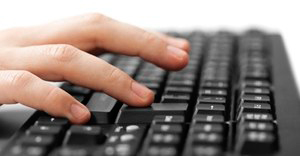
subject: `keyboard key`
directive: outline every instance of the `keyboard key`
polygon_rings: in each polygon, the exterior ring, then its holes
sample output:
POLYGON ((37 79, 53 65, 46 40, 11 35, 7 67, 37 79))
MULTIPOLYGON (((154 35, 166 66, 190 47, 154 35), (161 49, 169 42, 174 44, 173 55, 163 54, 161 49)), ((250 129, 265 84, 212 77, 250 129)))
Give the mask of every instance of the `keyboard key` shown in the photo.
POLYGON ((193 80, 168 80, 167 83, 168 86, 181 87, 193 87, 195 83, 193 80))
POLYGON ((268 81, 258 80, 248 80, 243 84, 245 88, 246 87, 262 87, 269 88, 270 87, 270 83, 268 81))
POLYGON ((92 150, 88 147, 78 146, 74 147, 68 146, 64 146, 66 147, 62 147, 54 150, 50 155, 51 156, 87 156, 91 155, 91 154, 93 150, 92 150))
POLYGON ((242 129, 243 129, 247 131, 270 131, 270 132, 275 130, 274 124, 270 122, 244 122, 246 123, 242 123, 241 128, 242 129))
POLYGON ((198 99, 198 104, 201 103, 211 103, 222 104, 226 103, 226 98, 222 97, 207 96, 200 96, 198 99))
POLYGON ((115 125, 112 129, 113 133, 136 133, 140 131, 145 131, 145 126, 141 125, 137 125, 134 124, 130 125, 115 125))
POLYGON ((221 144, 223 140, 223 136, 221 134, 217 133, 205 133, 201 132, 199 133, 195 133, 193 138, 194 138, 193 140, 193 144, 221 144))
POLYGON ((46 125, 42 126, 44 125, 40 126, 38 125, 34 125, 30 127, 27 131, 28 134, 32 134, 47 135, 57 135, 61 133, 62 131, 62 127, 60 126, 51 126, 46 125))
POLYGON ((174 156, 178 155, 178 152, 176 148, 172 146, 151 146, 148 148, 147 149, 146 155, 149 156, 174 156))
POLYGON ((184 116, 180 115, 182 116, 178 115, 158 115, 154 116, 153 120, 154 121, 152 122, 156 124, 157 123, 184 123, 184 120, 185 122, 184 116))
POLYGON ((179 124, 153 124, 150 129, 151 130, 155 133, 158 133, 156 132, 161 133, 182 133, 183 129, 181 125, 179 124))
POLYGON ((113 156, 130 156, 134 155, 135 151, 133 150, 135 149, 132 144, 128 144, 120 143, 121 144, 112 145, 108 145, 103 148, 104 149, 103 151, 99 151, 99 153, 95 153, 94 155, 113 156))
POLYGON ((269 104, 270 100, 270 97, 267 95, 242 95, 241 100, 242 98, 242 101, 257 102, 268 102, 269 104))
POLYGON ((261 94, 269 95, 270 94, 270 90, 266 88, 252 88, 249 87, 245 88, 242 90, 243 94, 258 94, 263 95, 261 94))
POLYGON ((65 118, 59 118, 47 116, 41 116, 36 122, 35 124, 40 125, 51 125, 64 126, 68 124, 68 120, 65 118))
POLYGON ((243 136, 241 136, 239 145, 241 145, 241 147, 239 147, 242 154, 268 154, 274 152, 275 148, 274 141, 275 141, 275 137, 273 134, 265 132, 260 132, 250 131, 252 132, 248 132, 243 136))
POLYGON ((228 83, 221 81, 207 81, 203 83, 202 82, 201 87, 206 88, 216 88, 217 89, 228 88, 228 83))
POLYGON ((201 104, 196 105, 196 108, 197 114, 214 114, 225 115, 225 107, 224 105, 216 104, 203 104, 199 103, 201 104))
POLYGON ((222 133, 224 132, 224 126, 223 124, 209 123, 197 123, 193 125, 192 128, 193 132, 207 132, 222 133))
POLYGON ((180 136, 177 134, 160 133, 159 133, 154 133, 153 135, 152 133, 151 140, 150 144, 155 145, 174 145, 178 144, 180 140, 180 136))
POLYGON ((227 96, 227 91, 223 89, 200 89, 199 93, 200 95, 211 96, 227 96))
POLYGON ((15 146, 13 146, 9 151, 8 155, 11 156, 44 156, 46 153, 46 149, 44 147, 36 146, 30 146, 24 147, 17 145, 15 146))
POLYGON ((242 103, 240 107, 240 111, 239 111, 240 113, 245 112, 250 112, 265 113, 271 113, 271 108, 270 104, 264 103, 253 103, 246 102, 242 103))
POLYGON ((188 105, 187 103, 175 103, 177 104, 171 103, 153 103, 152 105, 148 107, 142 108, 131 107, 123 105, 123 106, 120 110, 117 120, 117 123, 137 123, 135 124, 142 123, 151 123, 155 115, 185 115, 186 111, 187 111, 188 105))
POLYGON ((222 150, 220 147, 216 146, 199 145, 198 145, 192 147, 193 155, 202 156, 217 156, 221 154, 222 150))
POLYGON ((88 126, 74 125, 68 130, 64 143, 67 145, 93 145, 102 144, 105 140, 106 136, 103 133, 102 129, 98 126, 88 126))
POLYGON ((180 94, 191 94, 193 90, 193 88, 191 87, 175 87, 167 86, 165 89, 165 93, 168 94, 172 94, 174 93, 177 94, 175 93, 180 94))
POLYGON ((271 121, 273 120, 273 116, 271 114, 267 113, 241 113, 240 117, 237 119, 240 119, 242 121, 271 121))
POLYGON ((103 124, 108 123, 113 123, 116 116, 121 105, 117 103, 117 100, 105 94, 106 93, 95 92, 90 99, 86 106, 90 110, 92 115, 91 120, 92 123, 99 123, 103 124))
POLYGON ((190 99, 190 95, 188 94, 179 94, 175 95, 171 94, 166 94, 162 96, 162 103, 188 103, 190 99))
POLYGON ((23 146, 37 146, 48 147, 54 144, 55 138, 53 136, 47 135, 26 135, 22 137, 18 142, 23 146))
POLYGON ((193 121, 196 123, 203 122, 211 122, 216 123, 214 122, 219 123, 224 122, 225 120, 223 115, 213 115, 201 114, 197 114, 193 117, 193 121))

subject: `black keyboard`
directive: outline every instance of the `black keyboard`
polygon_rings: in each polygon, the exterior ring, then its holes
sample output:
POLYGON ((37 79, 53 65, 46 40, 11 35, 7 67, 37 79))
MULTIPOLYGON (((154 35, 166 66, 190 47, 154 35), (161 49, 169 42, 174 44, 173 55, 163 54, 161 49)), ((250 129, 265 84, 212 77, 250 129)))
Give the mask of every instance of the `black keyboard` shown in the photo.
POLYGON ((137 155, 144 156, 208 156, 231 155, 280 155, 285 156, 300 155, 300 111, 300 105, 298 93, 293 78, 281 37, 277 34, 270 34, 255 30, 251 30, 241 34, 236 34, 224 31, 215 33, 205 33, 197 31, 180 33, 168 32, 169 35, 186 38, 190 41, 191 47, 189 64, 181 71, 167 71, 144 61, 139 58, 109 54, 104 54, 99 57, 121 69, 136 80, 151 89, 155 94, 155 101, 150 107, 140 108, 131 107, 103 93, 68 83, 63 83, 62 88, 88 107, 92 114, 91 120, 86 125, 71 125, 67 119, 50 116, 43 112, 37 110, 31 117, 12 138, 1 155, 18 156, 38 156, 42 155, 59 156, 133 156, 137 155))

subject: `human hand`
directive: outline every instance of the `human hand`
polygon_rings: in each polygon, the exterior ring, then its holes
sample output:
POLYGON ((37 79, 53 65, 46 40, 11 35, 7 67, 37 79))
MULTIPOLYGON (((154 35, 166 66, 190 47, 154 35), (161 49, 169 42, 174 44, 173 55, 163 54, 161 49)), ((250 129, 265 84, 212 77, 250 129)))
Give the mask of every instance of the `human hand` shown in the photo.
POLYGON ((78 16, 39 26, 16 28, 0 31, 0 103, 21 103, 26 105, 46 112, 53 116, 66 117, 72 122, 78 124, 87 122, 90 117, 90 113, 86 107, 66 92, 58 87, 53 86, 42 80, 53 81, 68 81, 72 83, 90 88, 95 90, 102 91, 115 98, 129 105, 134 106, 141 107, 150 105, 153 101, 154 96, 152 91, 141 85, 119 69, 100 59, 92 55, 97 55, 106 50, 121 54, 133 56, 138 56, 163 68, 170 70, 178 70, 184 67, 188 62, 189 43, 185 40, 171 37, 157 33, 152 33, 124 23, 118 22, 101 14, 93 13, 85 15, 78 16))

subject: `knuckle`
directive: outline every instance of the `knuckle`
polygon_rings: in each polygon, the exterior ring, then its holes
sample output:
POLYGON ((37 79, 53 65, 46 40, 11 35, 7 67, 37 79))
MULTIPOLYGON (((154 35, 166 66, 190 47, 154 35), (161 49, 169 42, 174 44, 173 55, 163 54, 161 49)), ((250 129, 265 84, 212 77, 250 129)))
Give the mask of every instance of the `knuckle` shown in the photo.
POLYGON ((13 72, 9 73, 8 77, 9 81, 12 86, 23 87, 25 86, 33 80, 33 74, 29 73, 31 72, 25 71, 16 71, 18 72, 13 72))
POLYGON ((67 62, 73 60, 76 56, 77 55, 76 48, 73 47, 73 46, 65 44, 60 44, 62 45, 50 46, 46 49, 46 53, 49 55, 54 59, 60 62, 67 62))
POLYGON ((163 41, 161 39, 154 34, 146 31, 145 32, 144 30, 143 35, 147 44, 152 44, 153 42, 153 44, 157 43, 161 43, 163 41))
POLYGON ((58 104, 56 99, 60 97, 60 95, 61 97, 60 92, 58 87, 51 87, 53 88, 49 89, 47 93, 45 93, 45 98, 42 99, 45 99, 41 102, 41 106, 44 111, 48 111, 46 110, 56 107, 55 105, 58 104))
POLYGON ((107 82, 108 81, 109 84, 114 84, 122 80, 123 78, 124 80, 124 75, 122 71, 119 69, 115 67, 111 67, 113 68, 109 71, 107 82))
POLYGON ((84 15, 84 19, 85 19, 87 23, 96 24, 101 23, 105 21, 110 20, 110 18, 102 14, 98 13, 91 13, 84 15))

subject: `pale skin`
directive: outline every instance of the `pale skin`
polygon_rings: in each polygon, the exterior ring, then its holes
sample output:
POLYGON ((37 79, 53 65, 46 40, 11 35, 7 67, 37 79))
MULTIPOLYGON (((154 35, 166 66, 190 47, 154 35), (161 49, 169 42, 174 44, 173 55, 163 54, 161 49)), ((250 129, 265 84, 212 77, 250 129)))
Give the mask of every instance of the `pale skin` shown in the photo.
POLYGON ((107 51, 130 56, 138 56, 145 60, 165 69, 170 70, 179 70, 185 67, 188 61, 189 42, 180 38, 175 38, 158 33, 151 32, 123 23, 117 21, 98 13, 91 13, 83 15, 69 18, 43 25, 27 27, 14 28, 0 31, 0 103, 7 104, 21 103, 30 107, 47 112, 51 115, 59 117, 66 117, 73 123, 78 124, 82 124, 88 121, 91 115, 87 108, 66 92, 58 87, 51 85, 43 80, 52 81, 69 81, 69 82, 103 92, 131 106, 142 107, 148 106, 153 102, 154 96, 153 92, 140 84, 119 69, 100 59, 95 56, 107 51))

